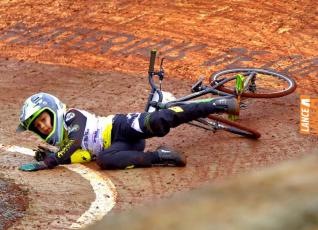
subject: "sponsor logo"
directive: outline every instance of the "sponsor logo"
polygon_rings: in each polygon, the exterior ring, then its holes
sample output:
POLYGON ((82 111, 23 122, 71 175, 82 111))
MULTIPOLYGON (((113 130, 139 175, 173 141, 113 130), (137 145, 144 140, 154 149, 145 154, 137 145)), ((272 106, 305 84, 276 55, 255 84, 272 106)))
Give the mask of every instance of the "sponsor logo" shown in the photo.
POLYGON ((318 98, 312 98, 309 96, 305 95, 301 95, 300 100, 300 133, 305 134, 318 134, 318 98))
POLYGON ((170 153, 170 151, 162 149, 160 151, 164 153, 170 153))
POLYGON ((76 141, 72 140, 69 140, 62 149, 58 152, 57 151, 57 156, 58 158, 62 158, 66 152, 70 149, 71 145, 76 141))
POLYGON ((93 132, 93 143, 96 143, 97 141, 98 136, 100 131, 98 128, 97 130, 93 132))
POLYGON ((83 142, 84 148, 88 149, 88 143, 89 139, 88 135, 89 133, 89 129, 87 129, 84 133, 83 138, 83 142))
POLYGON ((21 112, 20 117, 21 120, 24 120, 26 115, 26 110, 28 105, 24 105, 21 112))
POLYGON ((69 134, 73 132, 77 132, 80 128, 81 127, 77 124, 76 124, 72 126, 71 126, 68 128, 68 132, 69 134))
POLYGON ((69 122, 71 120, 75 117, 75 113, 71 112, 70 112, 68 113, 67 113, 65 118, 65 122, 69 122))

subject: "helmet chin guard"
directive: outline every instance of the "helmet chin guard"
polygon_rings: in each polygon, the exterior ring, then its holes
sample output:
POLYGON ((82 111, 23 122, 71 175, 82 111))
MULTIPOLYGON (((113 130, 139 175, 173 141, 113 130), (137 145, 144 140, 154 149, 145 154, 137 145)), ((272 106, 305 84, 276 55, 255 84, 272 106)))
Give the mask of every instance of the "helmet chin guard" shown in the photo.
POLYGON ((41 92, 33 95, 26 99, 22 107, 20 117, 20 124, 17 129, 17 132, 28 130, 32 131, 38 135, 49 144, 52 145, 57 146, 61 144, 63 140, 64 130, 64 123, 63 118, 66 110, 66 106, 59 99, 52 95, 45 93, 41 92), (45 136, 36 130, 32 128, 32 124, 34 121, 43 111, 48 111, 51 116, 53 129, 49 135, 45 136))

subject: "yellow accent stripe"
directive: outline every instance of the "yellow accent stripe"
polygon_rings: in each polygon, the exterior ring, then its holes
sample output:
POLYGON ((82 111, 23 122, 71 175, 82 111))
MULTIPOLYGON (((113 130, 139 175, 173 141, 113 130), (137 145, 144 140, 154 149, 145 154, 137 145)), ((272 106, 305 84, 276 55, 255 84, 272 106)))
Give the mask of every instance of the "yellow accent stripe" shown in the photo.
POLYGON ((171 110, 177 113, 185 111, 179 106, 175 106, 168 109, 171 110))
POLYGON ((105 125, 105 128, 102 134, 103 141, 103 145, 104 149, 109 148, 111 144, 111 140, 112 124, 112 120, 113 116, 110 116, 106 118, 108 119, 105 125))
POLYGON ((125 168, 126 169, 132 169, 136 166, 132 165, 130 165, 125 168))

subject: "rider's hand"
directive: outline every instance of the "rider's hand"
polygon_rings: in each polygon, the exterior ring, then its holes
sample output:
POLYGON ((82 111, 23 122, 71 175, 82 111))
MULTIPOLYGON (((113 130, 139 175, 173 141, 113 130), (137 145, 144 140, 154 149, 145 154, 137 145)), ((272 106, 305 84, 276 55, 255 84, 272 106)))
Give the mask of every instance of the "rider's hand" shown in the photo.
POLYGON ((55 154, 55 152, 50 150, 50 149, 47 148, 42 146, 38 146, 38 149, 35 150, 35 155, 34 157, 36 161, 42 161, 46 158, 50 156, 55 154))
POLYGON ((24 171, 36 171, 46 169, 48 168, 46 164, 43 162, 34 162, 36 163, 31 163, 25 164, 19 167, 19 170, 24 171))

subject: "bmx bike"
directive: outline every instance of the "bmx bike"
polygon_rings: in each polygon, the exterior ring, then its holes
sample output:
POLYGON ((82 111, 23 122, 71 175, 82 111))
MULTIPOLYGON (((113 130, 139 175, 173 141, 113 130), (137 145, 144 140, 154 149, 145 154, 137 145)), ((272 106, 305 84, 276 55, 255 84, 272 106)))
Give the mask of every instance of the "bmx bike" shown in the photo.
MULTIPOLYGON (((269 69, 249 68, 239 68, 222 70, 214 73, 210 76, 208 85, 203 84, 203 78, 200 78, 191 88, 191 94, 176 99, 171 93, 162 90, 162 84, 165 74, 163 67, 164 58, 161 59, 160 68, 157 72, 154 69, 157 51, 153 49, 150 54, 149 68, 148 73, 148 78, 151 89, 146 105, 145 111, 149 112, 189 103, 205 102, 214 100, 213 97, 201 99, 195 99, 208 94, 213 96, 224 97, 236 97, 240 104, 240 109, 248 109, 244 99, 249 98, 272 98, 281 97, 292 93, 296 88, 296 82, 292 79, 281 73, 269 69), (159 88, 156 84, 154 78, 156 75, 159 79, 159 88)), ((187 124, 215 132, 219 130, 222 130, 243 136, 248 138, 257 139, 262 135, 255 130, 233 121, 236 117, 231 120, 225 118, 214 114, 210 114, 205 118, 200 118, 187 124)))

